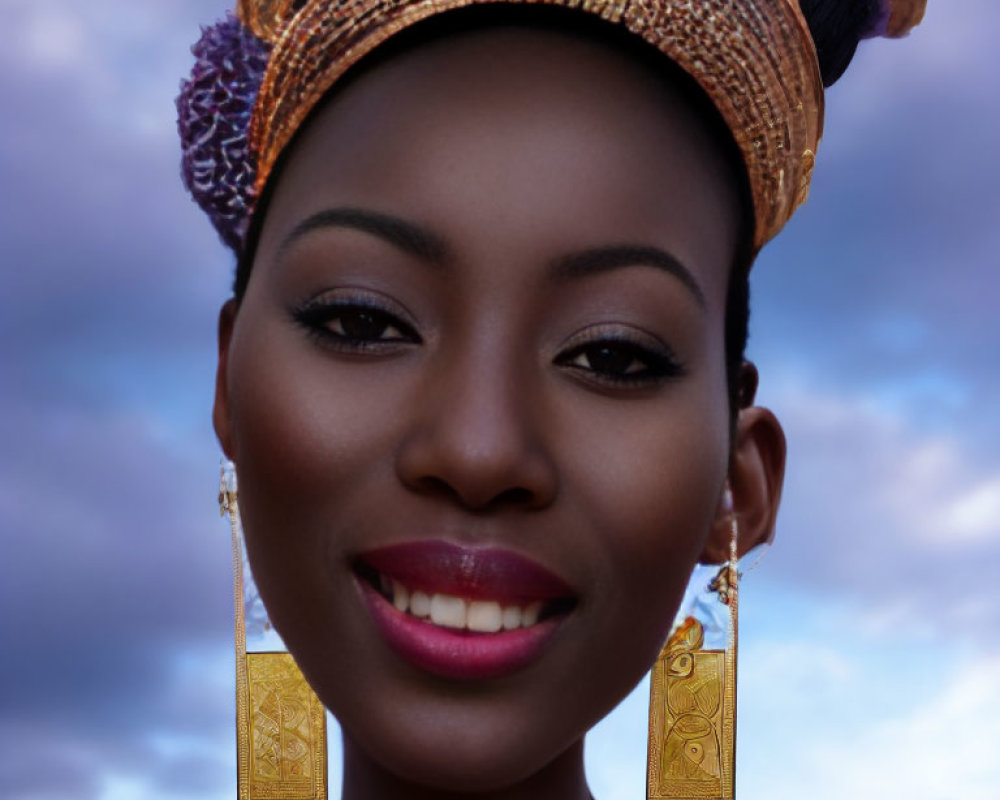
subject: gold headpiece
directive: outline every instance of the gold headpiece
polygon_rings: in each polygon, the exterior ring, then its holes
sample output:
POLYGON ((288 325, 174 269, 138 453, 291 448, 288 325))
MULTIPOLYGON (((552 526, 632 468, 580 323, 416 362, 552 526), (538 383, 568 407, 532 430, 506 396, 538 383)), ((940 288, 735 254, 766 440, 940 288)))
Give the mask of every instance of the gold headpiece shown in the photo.
MULTIPOLYGON (((200 61, 178 101, 186 183, 224 238, 238 252, 242 249, 250 214, 278 158, 306 117, 339 77, 386 39, 420 21, 451 10, 492 3, 557 6, 590 13, 625 28, 660 50, 693 77, 717 107, 741 151, 749 179, 755 214, 754 246, 758 249, 775 236, 807 197, 824 115, 823 85, 815 47, 798 0, 237 0, 237 25, 247 36, 223 23, 216 29, 207 29, 196 51, 200 61), (256 98, 249 126, 243 111, 247 96, 256 98), (229 98, 229 117, 220 118, 219 95, 229 98), (204 134, 206 116, 212 118, 212 137, 204 134)), ((902 37, 923 19, 927 0, 880 0, 881 12, 869 36, 902 37)))
MULTIPOLYGON (((754 243, 758 248, 776 235, 807 196, 816 151, 822 132, 824 105, 823 86, 814 45, 796 0, 501 0, 505 2, 559 6, 591 13, 623 26, 659 49, 692 76, 711 98, 731 130, 744 158, 753 197, 756 219, 754 243)), ((239 0, 238 14, 245 25, 273 47, 251 122, 250 141, 257 158, 256 188, 264 187, 277 158, 314 106, 347 70, 386 39, 421 20, 451 10, 498 1, 485 0, 239 0)))
POLYGON ((279 39, 282 31, 295 13, 296 6, 302 5, 294 0, 237 0, 237 16, 250 30, 255 36, 264 41, 273 44, 279 39))
POLYGON ((889 0, 888 18, 885 35, 890 38, 898 38, 906 35, 923 20, 925 13, 927 0, 889 0))

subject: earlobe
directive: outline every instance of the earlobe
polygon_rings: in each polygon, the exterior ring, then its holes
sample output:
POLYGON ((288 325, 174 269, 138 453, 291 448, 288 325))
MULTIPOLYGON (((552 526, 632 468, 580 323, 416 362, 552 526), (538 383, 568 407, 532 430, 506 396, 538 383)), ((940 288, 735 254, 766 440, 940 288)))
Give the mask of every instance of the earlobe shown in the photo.
POLYGON ((783 482, 786 453, 785 437, 780 424, 772 412, 767 409, 753 406, 739 411, 729 473, 726 488, 732 492, 732 511, 726 510, 725 491, 720 499, 712 532, 700 560, 704 563, 722 563, 728 559, 731 534, 731 515, 735 514, 739 533, 738 550, 740 558, 755 546, 772 541, 783 482))
POLYGON ((231 430, 228 385, 228 356, 238 307, 235 299, 229 299, 220 310, 218 324, 218 357, 216 373, 215 392, 212 415, 213 426, 221 447, 227 458, 235 461, 235 449, 231 430))

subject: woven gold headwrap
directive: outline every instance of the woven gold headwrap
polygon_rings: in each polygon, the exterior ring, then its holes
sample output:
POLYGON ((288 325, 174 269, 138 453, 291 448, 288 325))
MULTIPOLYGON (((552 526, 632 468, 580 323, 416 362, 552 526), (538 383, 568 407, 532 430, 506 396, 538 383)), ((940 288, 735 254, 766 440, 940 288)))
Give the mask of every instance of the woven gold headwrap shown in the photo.
POLYGON ((898 38, 906 35, 923 20, 926 9, 926 0, 895 0, 889 4, 889 12, 885 36, 892 38, 898 38))
MULTIPOLYGON (((660 50, 694 78, 712 100, 731 131, 745 161, 754 203, 756 250, 776 235, 806 198, 823 125, 824 105, 823 85, 813 41, 796 0, 239 0, 238 15, 255 35, 274 46, 250 123, 250 145, 257 157, 256 190, 262 190, 277 159, 314 106, 350 67, 395 33, 422 20, 450 10, 496 2, 558 6, 590 13, 626 28, 660 50)), ((911 18, 926 0, 898 0, 911 18)), ((891 21, 900 32, 912 19, 894 16, 891 21)))

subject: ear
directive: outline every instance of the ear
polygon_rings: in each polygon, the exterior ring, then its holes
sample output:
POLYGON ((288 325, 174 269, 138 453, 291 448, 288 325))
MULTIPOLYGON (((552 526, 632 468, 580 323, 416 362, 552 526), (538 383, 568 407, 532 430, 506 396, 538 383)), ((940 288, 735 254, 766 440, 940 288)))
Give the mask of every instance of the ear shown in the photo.
POLYGON ((228 390, 228 356, 238 307, 235 299, 230 299, 221 307, 218 322, 218 356, 215 387, 215 394, 212 415, 213 426, 221 447, 227 458, 235 461, 235 451, 230 420, 230 406, 228 390))
POLYGON ((780 424, 772 412, 765 408, 750 406, 739 411, 736 423, 727 486, 732 491, 733 511, 727 510, 724 495, 720 498, 712 531, 701 558, 702 563, 722 563, 728 560, 732 532, 731 513, 736 516, 738 531, 738 553, 741 557, 755 546, 772 541, 783 482, 786 456, 786 440, 780 424))

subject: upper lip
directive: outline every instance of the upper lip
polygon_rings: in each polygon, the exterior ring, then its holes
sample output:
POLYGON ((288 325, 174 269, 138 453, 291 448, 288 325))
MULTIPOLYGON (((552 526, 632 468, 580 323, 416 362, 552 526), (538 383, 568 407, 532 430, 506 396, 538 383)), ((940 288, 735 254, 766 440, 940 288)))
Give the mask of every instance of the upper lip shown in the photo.
POLYGON ((539 563, 509 550, 486 547, 472 547, 443 540, 422 540, 396 544, 365 551, 358 556, 359 563, 401 583, 411 590, 416 589, 431 594, 439 593, 457 596, 470 600, 491 600, 503 603, 517 604, 573 597, 574 591, 564 580, 539 563))

